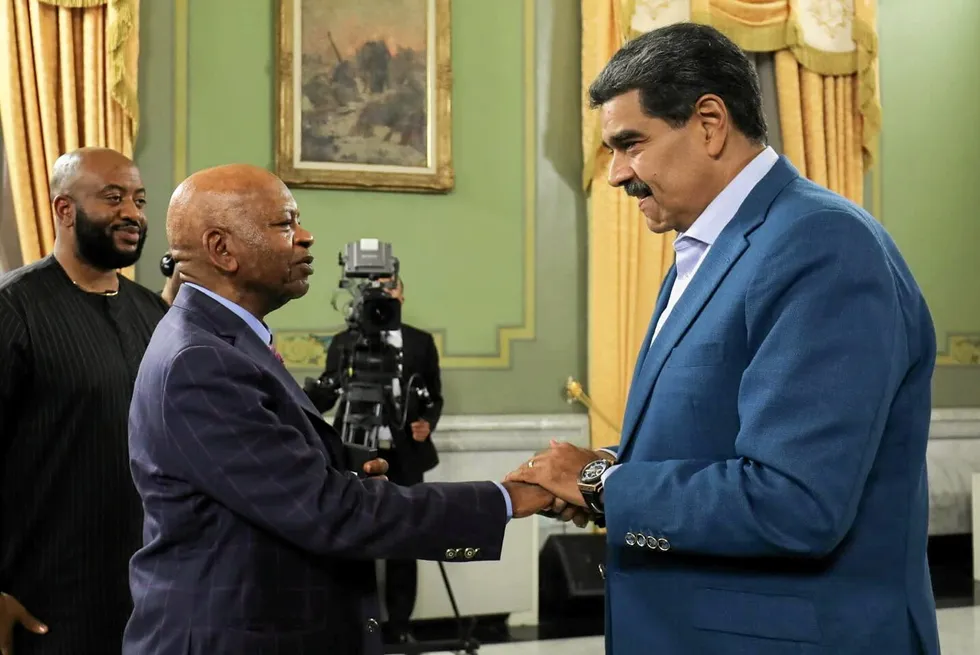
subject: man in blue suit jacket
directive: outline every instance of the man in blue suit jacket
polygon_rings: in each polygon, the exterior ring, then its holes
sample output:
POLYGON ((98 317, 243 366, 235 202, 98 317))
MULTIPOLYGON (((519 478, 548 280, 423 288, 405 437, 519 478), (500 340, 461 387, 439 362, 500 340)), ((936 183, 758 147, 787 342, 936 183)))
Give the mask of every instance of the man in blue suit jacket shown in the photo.
POLYGON ((683 23, 651 32, 623 46, 591 86, 591 102, 601 109, 603 141, 611 151, 609 181, 637 199, 651 231, 677 230, 675 264, 664 281, 648 333, 640 351, 614 462, 566 444, 556 445, 508 477, 538 483, 605 522, 607 529, 607 652, 621 654, 901 655, 939 652, 935 608, 926 556, 928 506, 925 455, 930 417, 930 383, 936 352, 934 328, 921 292, 892 240, 875 220, 856 205, 802 178, 789 162, 765 146, 767 134, 757 77, 743 52, 713 28, 683 23))
MULTIPOLYGON (((308 290, 313 238, 300 224, 295 200, 279 179, 260 168, 226 165, 197 173, 177 188, 168 211, 167 232, 183 284, 172 307, 156 329, 140 367, 130 412, 130 449, 133 475, 145 510, 144 544, 131 561, 131 588, 135 607, 124 636, 123 655, 298 655, 308 653, 381 654, 374 560, 394 557, 454 561, 498 560, 507 518, 528 516, 552 504, 554 497, 537 486, 506 482, 431 484, 401 487, 382 479, 360 479, 345 470, 341 442, 276 356, 263 317, 308 290)), ((366 472, 384 472, 385 462, 375 459, 366 472)))

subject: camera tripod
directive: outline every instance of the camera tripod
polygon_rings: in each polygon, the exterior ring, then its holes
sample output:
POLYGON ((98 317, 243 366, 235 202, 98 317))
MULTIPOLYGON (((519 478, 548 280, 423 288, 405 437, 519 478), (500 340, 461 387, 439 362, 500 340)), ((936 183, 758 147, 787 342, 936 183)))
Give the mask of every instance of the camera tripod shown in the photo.
POLYGON ((456 639, 420 641, 413 643, 386 645, 384 652, 388 654, 419 655, 426 653, 451 651, 458 654, 475 655, 480 647, 479 641, 472 636, 476 626, 476 617, 471 618, 468 627, 464 626, 443 561, 437 562, 452 608, 457 625, 458 635, 456 639))
MULTIPOLYGON (((348 469, 362 475, 364 464, 378 456, 381 427, 386 424, 386 416, 398 417, 392 429, 404 429, 408 419, 409 401, 417 373, 410 377, 403 392, 404 404, 399 412, 399 404, 393 393, 390 380, 401 377, 400 352, 376 340, 360 350, 356 348, 344 356, 345 366, 340 370, 349 370, 348 377, 339 381, 329 381, 328 387, 343 389, 344 420, 341 430, 341 440, 344 446, 348 469)), ((471 619, 468 627, 464 625, 443 561, 439 561, 438 566, 452 607, 458 630, 457 639, 421 641, 410 643, 385 645, 385 654, 419 655, 426 653, 451 651, 468 655, 475 655, 481 644, 472 636, 476 626, 476 618, 471 619)), ((418 387, 415 394, 422 403, 431 403, 428 391, 418 387)))

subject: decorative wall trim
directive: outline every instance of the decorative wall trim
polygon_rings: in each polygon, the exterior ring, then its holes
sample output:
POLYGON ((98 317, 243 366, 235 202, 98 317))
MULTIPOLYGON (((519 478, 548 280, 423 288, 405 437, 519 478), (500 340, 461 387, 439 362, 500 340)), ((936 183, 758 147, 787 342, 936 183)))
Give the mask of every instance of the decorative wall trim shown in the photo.
POLYGON ((459 415, 442 417, 432 438, 439 452, 470 452, 535 451, 548 448, 551 439, 567 441, 581 447, 589 447, 589 427, 588 416, 584 413, 549 415, 459 415))
POLYGON ((945 348, 937 354, 937 366, 980 366, 980 334, 975 333, 971 334, 947 334, 945 348))
POLYGON ((929 504, 929 535, 969 534, 973 528, 971 514, 972 475, 980 469, 980 408, 933 409, 930 428, 930 438, 926 454, 928 470, 929 504))
MULTIPOLYGON (((581 447, 589 447, 589 422, 586 413, 568 414, 476 415, 458 415, 444 416, 439 423, 437 431, 432 436, 438 449, 443 452, 496 452, 547 449, 551 438, 570 442, 581 447)), ((931 410, 930 439, 980 439, 980 408, 944 408, 931 410)))
POLYGON ((950 408, 948 409, 934 409, 932 412, 929 439, 980 439, 980 408, 950 408))

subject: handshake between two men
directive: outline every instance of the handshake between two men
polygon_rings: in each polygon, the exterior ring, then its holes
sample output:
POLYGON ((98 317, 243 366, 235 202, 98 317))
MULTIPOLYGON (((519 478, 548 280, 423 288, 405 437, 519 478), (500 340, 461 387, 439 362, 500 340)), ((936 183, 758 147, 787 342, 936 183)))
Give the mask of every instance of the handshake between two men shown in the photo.
MULTIPOLYGON (((548 449, 539 452, 506 476, 501 485, 510 497, 514 518, 524 518, 536 513, 565 522, 572 521, 577 527, 585 528, 591 520, 595 520, 601 500, 585 499, 580 483, 584 469, 592 462, 602 459, 614 464, 615 459, 612 453, 581 448, 568 443, 552 440, 548 449)), ((385 475, 389 466, 384 459, 375 459, 365 464, 364 470, 369 476, 387 479, 385 475)))
MULTIPOLYGON (((601 487, 598 483, 602 472, 615 462, 615 456, 607 451, 599 451, 577 447, 569 443, 552 440, 548 449, 539 452, 505 477, 505 484, 522 483, 547 492, 552 500, 551 505, 538 511, 547 516, 566 522, 570 521, 580 528, 586 527, 590 520, 596 521, 602 513, 602 498, 601 487), (594 462, 602 462, 602 467, 589 466, 594 462)), ((598 524, 604 527, 604 521, 599 519, 598 524)))

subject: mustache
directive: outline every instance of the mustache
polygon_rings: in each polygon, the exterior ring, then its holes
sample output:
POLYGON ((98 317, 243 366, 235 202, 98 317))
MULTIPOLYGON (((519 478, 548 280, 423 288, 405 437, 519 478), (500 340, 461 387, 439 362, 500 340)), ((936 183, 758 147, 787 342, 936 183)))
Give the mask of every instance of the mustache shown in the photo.
POLYGON ((623 186, 627 195, 641 199, 653 195, 652 191, 648 185, 641 181, 635 178, 633 178, 625 183, 623 186))
POLYGON ((116 224, 112 226, 113 231, 133 227, 137 228, 140 232, 144 232, 145 226, 139 222, 131 219, 124 219, 116 224))

